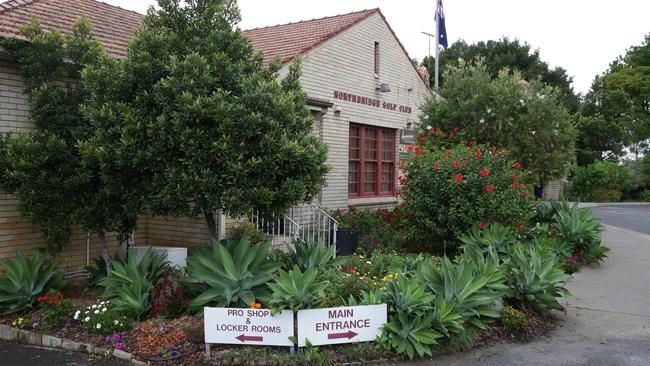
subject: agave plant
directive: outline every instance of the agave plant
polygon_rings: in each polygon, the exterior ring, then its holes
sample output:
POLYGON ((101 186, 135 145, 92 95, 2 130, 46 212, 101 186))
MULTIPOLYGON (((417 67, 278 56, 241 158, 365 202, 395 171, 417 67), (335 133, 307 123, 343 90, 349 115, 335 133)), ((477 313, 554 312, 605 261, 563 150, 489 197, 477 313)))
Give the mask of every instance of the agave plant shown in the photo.
POLYGON ((102 296, 111 300, 117 311, 128 313, 138 319, 145 318, 151 307, 151 301, 153 288, 162 277, 169 265, 164 256, 154 254, 149 248, 138 262, 136 256, 131 255, 126 262, 120 261, 113 261, 111 275, 103 278, 99 280, 98 285, 104 287, 102 296))
POLYGON ((502 271, 497 264, 489 265, 484 263, 478 270, 473 259, 461 259, 454 264, 445 256, 440 266, 430 265, 423 265, 418 275, 422 282, 426 283, 437 299, 444 299, 448 304, 452 304, 457 311, 462 314, 463 322, 468 322, 480 328, 485 328, 488 321, 498 319, 500 315, 498 310, 495 310, 494 303, 504 295, 507 288, 504 283, 505 279, 502 271))
POLYGON ((358 301, 353 295, 349 295, 348 302, 347 301, 348 306, 366 305, 370 305, 381 304, 383 300, 383 296, 380 292, 372 290, 366 291, 361 289, 361 297, 358 301))
POLYGON ((47 293, 59 290, 64 284, 64 276, 58 269, 58 262, 49 260, 47 256, 43 254, 36 254, 31 259, 18 251, 14 260, 6 259, 2 261, 2 271, 4 275, 0 276, 0 310, 8 313, 19 312, 31 307, 35 304, 38 297, 47 293))
POLYGON ((396 316, 392 316, 389 322, 382 327, 382 334, 378 341, 385 349, 393 351, 399 355, 406 355, 412 360, 417 352, 418 357, 432 356, 431 347, 437 344, 437 339, 442 337, 441 333, 436 332, 432 327, 434 320, 433 315, 415 314, 409 314, 405 312, 399 312, 396 316))
POLYGON ((463 248, 486 248, 490 246, 496 249, 499 253, 503 253, 507 252, 508 247, 516 242, 516 237, 513 229, 499 224, 490 224, 486 229, 473 228, 469 234, 461 236, 459 239, 463 244, 463 248))
POLYGON ((454 335, 462 335, 465 331, 463 313, 457 309, 454 303, 447 301, 444 298, 440 297, 436 299, 432 314, 433 318, 433 322, 432 327, 438 332, 442 334, 446 337, 450 337, 454 335))
POLYGON ((316 282, 317 270, 313 268, 308 269, 303 272, 298 266, 294 266, 293 269, 288 272, 280 270, 278 277, 274 283, 268 284, 272 291, 271 299, 268 305, 275 311, 287 309, 294 311, 304 309, 309 309, 319 306, 323 301, 325 296, 324 291, 328 284, 327 282, 316 282))
POLYGON ((542 248, 533 246, 516 245, 509 251, 509 260, 504 264, 506 276, 510 287, 508 297, 515 300, 524 308, 542 311, 551 309, 562 310, 563 308, 556 299, 560 297, 571 297, 570 293, 562 285, 572 277, 565 273, 555 254, 549 253, 542 248))
POLYGON ((581 208, 575 205, 569 209, 557 212, 553 226, 556 230, 560 238, 572 244, 575 252, 579 253, 587 263, 593 263, 601 261, 605 258, 609 248, 601 245, 601 236, 603 229, 603 225, 594 217, 589 209, 581 208))
POLYGON ((189 303, 191 308, 197 310, 207 305, 213 305, 221 307, 234 306, 241 306, 246 307, 257 299, 264 299, 268 297, 268 293, 266 284, 272 280, 274 274, 281 265, 267 260, 271 244, 271 240, 255 245, 250 244, 248 235, 244 234, 238 242, 226 244, 213 239, 209 246, 203 247, 187 260, 189 276, 185 280, 190 283, 207 285, 207 289, 189 303))
POLYGON ((293 264, 298 266, 302 271, 310 268, 331 267, 340 266, 346 262, 346 257, 341 257, 335 258, 335 253, 336 247, 332 246, 326 247, 323 243, 301 241, 296 243, 290 251, 290 259, 293 264))
POLYGON ((410 280, 401 276, 398 280, 390 281, 386 284, 386 290, 385 299, 391 309, 396 312, 413 313, 423 311, 430 309, 434 298, 432 294, 427 291, 426 285, 422 284, 417 281, 410 280))

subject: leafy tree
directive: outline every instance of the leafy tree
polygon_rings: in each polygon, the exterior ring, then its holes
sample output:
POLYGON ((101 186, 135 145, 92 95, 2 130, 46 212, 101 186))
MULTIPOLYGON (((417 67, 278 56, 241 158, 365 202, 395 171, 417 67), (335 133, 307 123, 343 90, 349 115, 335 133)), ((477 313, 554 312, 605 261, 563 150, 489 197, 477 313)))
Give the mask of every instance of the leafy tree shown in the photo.
POLYGON ((578 152, 578 164, 585 165, 602 159, 619 159, 624 153, 624 146, 636 155, 636 161, 649 148, 650 130, 650 33, 642 45, 631 47, 625 55, 621 56, 611 64, 609 70, 595 79, 589 92, 586 96, 580 112, 578 127, 579 131, 577 144, 578 152))
POLYGON ((232 216, 247 214, 253 209, 276 212, 300 201, 308 201, 319 192, 326 172, 327 148, 311 133, 312 119, 306 105, 306 97, 299 84, 300 62, 296 60, 281 83, 277 81, 280 63, 276 62, 265 68, 260 54, 255 54, 249 41, 236 26, 240 16, 235 0, 159 0, 159 10, 151 8, 135 38, 131 41, 125 60, 106 60, 100 65, 87 68, 83 76, 91 94, 87 112, 98 128, 97 136, 84 147, 84 151, 98 161, 109 185, 124 187, 135 194, 141 191, 154 214, 205 217, 210 234, 216 235, 214 212, 220 210, 232 216))
POLYGON ((449 131, 456 127, 460 127, 466 130, 469 136, 477 136, 477 142, 510 150, 513 157, 520 159, 523 166, 531 170, 535 186, 542 186, 551 180, 563 177, 574 156, 574 142, 575 134, 570 115, 561 101, 561 97, 557 89, 537 81, 530 83, 522 81, 520 72, 504 69, 493 79, 485 65, 480 61, 475 64, 469 64, 461 61, 459 66, 449 66, 444 73, 446 81, 440 92, 442 98, 431 98, 425 103, 421 120, 424 133, 429 126, 449 131))
POLYGON ((5 145, 5 170, 2 181, 2 190, 16 194, 22 214, 33 223, 39 226, 51 252, 55 252, 69 242, 72 224, 80 224, 84 229, 99 234, 104 256, 109 268, 111 259, 104 234, 110 231, 119 231, 123 237, 130 234, 135 225, 136 212, 131 212, 126 208, 131 206, 118 191, 114 191, 104 185, 101 177, 97 174, 99 167, 84 160, 78 144, 92 137, 94 129, 92 123, 84 114, 82 108, 88 92, 79 79, 79 74, 83 67, 96 64, 105 56, 99 43, 93 39, 90 23, 82 18, 75 24, 70 35, 64 37, 60 32, 45 33, 38 22, 35 18, 30 25, 21 30, 30 41, 26 42, 10 39, 4 43, 21 66, 28 101, 30 121, 34 124, 34 131, 29 134, 7 137, 5 145))
MULTIPOLYGON (((580 101, 571 86, 572 78, 568 75, 566 70, 560 67, 551 68, 548 63, 541 60, 538 50, 531 50, 531 46, 516 39, 511 41, 507 37, 497 40, 481 41, 475 44, 468 44, 463 40, 459 40, 440 53, 440 71, 441 69, 440 86, 444 85, 445 80, 444 71, 450 66, 458 66, 461 60, 468 63, 480 58, 484 59, 485 67, 492 78, 496 78, 501 70, 505 68, 520 71, 524 80, 531 81, 539 80, 544 83, 558 88, 560 99, 568 110, 573 114, 578 110, 580 101)), ((422 63, 433 71, 433 58, 427 58, 422 63)), ((431 72, 431 82, 433 86, 433 72, 431 72)))

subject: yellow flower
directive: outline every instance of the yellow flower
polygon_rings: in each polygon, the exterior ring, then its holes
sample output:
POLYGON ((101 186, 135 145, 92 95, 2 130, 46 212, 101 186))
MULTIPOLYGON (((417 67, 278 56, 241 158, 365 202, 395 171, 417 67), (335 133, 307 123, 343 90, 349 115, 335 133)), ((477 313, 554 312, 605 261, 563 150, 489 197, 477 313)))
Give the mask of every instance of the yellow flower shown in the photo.
POLYGON ((13 327, 16 327, 17 324, 16 321, 13 321, 12 324, 13 327))
POLYGON ((23 318, 19 318, 18 321, 18 325, 22 325, 23 323, 23 318))
POLYGON ((382 281, 386 282, 387 281, 387 277, 385 275, 382 279, 382 281))

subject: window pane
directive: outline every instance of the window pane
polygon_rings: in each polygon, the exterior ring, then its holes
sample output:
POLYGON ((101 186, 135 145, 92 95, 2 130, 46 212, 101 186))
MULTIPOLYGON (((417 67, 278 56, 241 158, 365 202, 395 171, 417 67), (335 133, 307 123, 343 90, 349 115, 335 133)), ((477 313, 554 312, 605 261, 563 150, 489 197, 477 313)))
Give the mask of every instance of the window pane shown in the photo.
POLYGON ((385 193, 386 192, 393 192, 394 172, 394 163, 382 163, 381 184, 381 192, 385 193))
POLYGON ((357 126, 351 126, 349 136, 349 159, 356 160, 360 159, 360 128, 357 126))
POLYGON ((382 130, 382 160, 387 161, 393 161, 394 155, 394 148, 395 144, 394 135, 393 131, 389 130, 382 130))
POLYGON ((376 163, 366 163, 364 164, 363 187, 363 193, 375 193, 376 174, 377 168, 376 163))
POLYGON ((359 170, 359 162, 349 162, 349 184, 348 191, 349 189, 349 194, 358 194, 359 170))
POLYGON ((377 153, 378 145, 377 147, 378 134, 378 130, 375 128, 365 128, 364 131, 365 136, 364 137, 364 159, 369 160, 377 160, 378 155, 377 153))

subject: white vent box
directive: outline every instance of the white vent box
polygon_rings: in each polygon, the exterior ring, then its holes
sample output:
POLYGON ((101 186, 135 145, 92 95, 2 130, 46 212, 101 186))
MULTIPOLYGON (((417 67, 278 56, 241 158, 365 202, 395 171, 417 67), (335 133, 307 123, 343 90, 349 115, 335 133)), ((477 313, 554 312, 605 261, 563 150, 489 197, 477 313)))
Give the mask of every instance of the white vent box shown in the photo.
POLYGON ((181 247, 168 247, 146 246, 138 246, 129 248, 129 255, 136 255, 136 261, 139 263, 142 258, 147 250, 151 249, 152 253, 156 255, 162 256, 166 256, 166 260, 169 262, 172 267, 185 267, 187 258, 187 248, 181 247))

